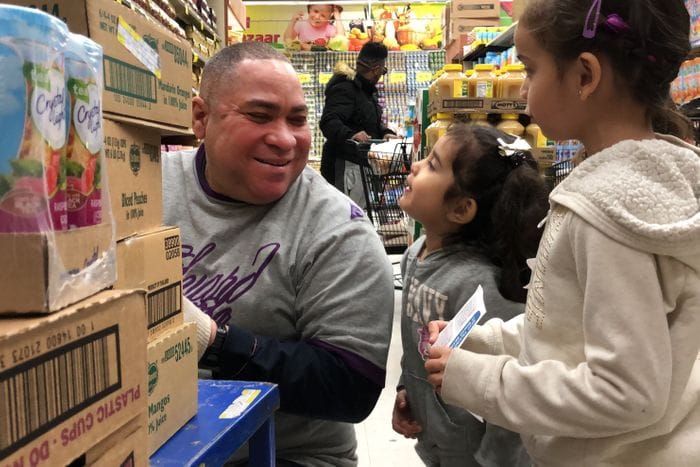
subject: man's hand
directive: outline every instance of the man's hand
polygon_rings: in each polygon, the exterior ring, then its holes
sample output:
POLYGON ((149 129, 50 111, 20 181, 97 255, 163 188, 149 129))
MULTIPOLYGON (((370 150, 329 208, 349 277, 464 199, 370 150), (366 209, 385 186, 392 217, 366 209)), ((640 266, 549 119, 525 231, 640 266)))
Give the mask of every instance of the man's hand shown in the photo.
POLYGON ((400 389, 397 393, 393 410, 392 421, 393 430, 407 438, 416 438, 418 433, 422 432, 422 427, 414 418, 408 401, 406 389, 400 389))
POLYGON ((216 335, 217 327, 216 323, 207 314, 202 311, 188 299, 183 296, 183 301, 182 305, 183 311, 183 315, 185 322, 192 322, 196 323, 197 329, 197 344, 198 362, 202 357, 206 350, 213 342, 216 335))
POLYGON ((352 139, 359 142, 366 142, 370 140, 370 138, 368 134, 364 131, 359 131, 361 132, 358 132, 352 136, 352 139))
POLYGON ((429 357, 425 364, 425 367, 428 374, 428 382, 435 387, 435 391, 440 395, 441 388, 443 381, 445 369, 452 351, 449 347, 433 347, 430 348, 429 357))

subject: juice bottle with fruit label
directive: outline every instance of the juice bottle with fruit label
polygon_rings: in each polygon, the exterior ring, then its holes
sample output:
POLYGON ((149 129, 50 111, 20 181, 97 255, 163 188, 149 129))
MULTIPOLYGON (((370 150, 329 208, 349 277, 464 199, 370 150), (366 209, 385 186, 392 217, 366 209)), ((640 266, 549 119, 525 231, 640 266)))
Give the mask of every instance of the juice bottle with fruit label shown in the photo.
POLYGON ((453 120, 452 114, 446 113, 437 113, 435 122, 431 123, 426 129, 426 156, 431 151, 438 139, 446 133, 447 129, 453 120))
POLYGON ((65 192, 65 151, 67 131, 67 95, 64 71, 64 49, 68 34, 66 24, 52 16, 37 10, 0 4, 0 62, 2 69, 0 84, 0 124, 3 129, 0 133, 0 232, 27 232, 63 230, 67 227, 65 192))
POLYGON ((493 98, 494 96, 493 92, 494 86, 494 76, 493 71, 495 67, 491 64, 478 64, 474 66, 475 73, 469 78, 469 96, 477 98, 493 98))
POLYGON ((465 82, 466 82, 466 77, 462 71, 462 65, 458 64, 449 64, 444 67, 445 72, 436 80, 436 82, 438 105, 442 107, 444 99, 467 97, 465 82))

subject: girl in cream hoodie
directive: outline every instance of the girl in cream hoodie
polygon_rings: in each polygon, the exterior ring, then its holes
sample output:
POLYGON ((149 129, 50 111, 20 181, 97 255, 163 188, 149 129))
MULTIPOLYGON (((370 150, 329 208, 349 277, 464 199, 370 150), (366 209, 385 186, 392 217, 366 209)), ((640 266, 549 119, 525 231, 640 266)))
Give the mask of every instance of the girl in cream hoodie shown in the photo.
MULTIPOLYGON (((458 351, 433 346, 426 367, 431 381, 446 403, 461 406, 497 425, 520 433, 535 466, 699 466, 700 458, 700 365, 697 358, 700 345, 700 160, 698 150, 676 138, 652 132, 663 121, 666 128, 678 134, 684 121, 669 111, 669 87, 688 51, 689 19, 682 0, 530 0, 515 35, 516 48, 528 74, 522 92, 536 121, 551 139, 580 139, 589 155, 550 195, 550 210, 533 269, 524 315, 505 322, 494 319, 477 328, 458 351)), ((431 322, 431 343, 445 323, 431 322)))

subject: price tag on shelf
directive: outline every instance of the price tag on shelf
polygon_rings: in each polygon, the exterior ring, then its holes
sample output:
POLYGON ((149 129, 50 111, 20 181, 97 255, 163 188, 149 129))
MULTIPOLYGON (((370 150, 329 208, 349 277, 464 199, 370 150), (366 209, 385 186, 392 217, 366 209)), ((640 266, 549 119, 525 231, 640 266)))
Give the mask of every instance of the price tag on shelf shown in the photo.
POLYGON ((389 74, 389 78, 388 83, 391 84, 399 84, 406 83, 406 78, 407 80, 406 73, 404 72, 392 72, 390 73, 389 74))
POLYGON ((318 82, 323 85, 327 84, 330 80, 332 76, 332 73, 326 72, 319 72, 318 77, 318 82))
POLYGON ((429 71, 420 71, 416 72, 416 81, 420 83, 423 82, 427 82, 431 81, 432 77, 432 73, 429 71))
POLYGON ((307 73, 298 73, 297 76, 299 80, 302 85, 310 83, 312 78, 311 79, 311 74, 307 73))

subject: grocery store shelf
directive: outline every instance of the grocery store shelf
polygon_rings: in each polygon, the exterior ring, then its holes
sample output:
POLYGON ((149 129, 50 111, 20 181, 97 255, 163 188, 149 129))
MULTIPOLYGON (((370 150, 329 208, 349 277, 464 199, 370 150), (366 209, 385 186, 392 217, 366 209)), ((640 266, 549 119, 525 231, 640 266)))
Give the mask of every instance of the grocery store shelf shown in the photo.
POLYGON ((486 56, 487 52, 499 52, 508 49, 514 45, 514 34, 517 23, 515 21, 509 28, 487 44, 481 44, 466 54, 461 60, 465 62, 472 62, 486 56))
POLYGON ((193 66, 202 67, 204 67, 208 59, 204 57, 199 54, 193 49, 192 52, 192 62, 193 66))
POLYGON ((206 32, 212 36, 216 40, 218 40, 218 34, 202 17, 195 9, 184 0, 172 0, 170 3, 180 19, 192 25, 197 27, 201 30, 206 32))

